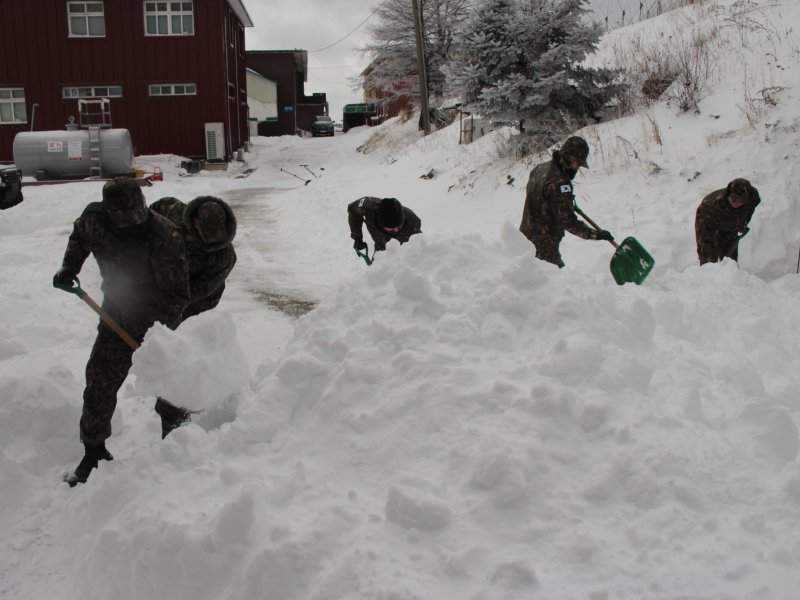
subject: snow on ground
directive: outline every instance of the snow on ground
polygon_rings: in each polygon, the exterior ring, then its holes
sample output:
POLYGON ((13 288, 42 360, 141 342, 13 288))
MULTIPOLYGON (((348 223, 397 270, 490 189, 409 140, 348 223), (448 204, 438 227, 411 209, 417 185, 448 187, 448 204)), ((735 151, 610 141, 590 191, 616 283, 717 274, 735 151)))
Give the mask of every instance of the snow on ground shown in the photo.
MULTIPOLYGON (((765 25, 740 34, 723 16, 741 3, 724 1, 716 11, 693 8, 628 28, 655 38, 689 22, 720 31, 725 44, 713 86, 695 115, 658 103, 649 112, 588 128, 591 168, 576 179, 580 207, 619 238, 634 235, 658 261, 644 285, 617 287, 607 270, 613 247, 568 236, 562 245, 566 269, 533 260, 531 246, 517 231, 527 173, 539 156, 519 163, 498 158, 506 131, 458 147, 458 124, 421 140, 410 123, 355 130, 331 139, 257 138, 244 166, 181 178, 175 156, 137 157, 137 167, 162 166, 166 179, 144 190, 148 200, 215 194, 230 202, 240 220, 236 243, 239 260, 219 309, 184 323, 176 332, 154 327, 122 392, 108 445, 116 460, 102 464, 86 484, 70 490, 60 479, 83 455, 77 436, 85 365, 98 319, 78 298, 51 288, 74 219, 88 202, 100 199, 100 182, 25 187, 25 202, 0 214, 0 259, 5 277, 0 306, 0 598, 357 600, 530 599, 795 599, 800 585, 799 343, 797 161, 800 6, 792 2, 751 2, 748 16, 765 25), (693 233, 694 209, 705 194, 740 176, 748 177, 763 196, 736 262, 697 266, 693 233), (392 242, 370 268, 353 253, 345 206, 362 195, 395 196, 421 216, 424 232, 402 247, 392 242), (205 411, 163 441, 152 406, 159 379, 171 394, 205 411), (782 90, 751 125, 743 87, 757 77, 782 90)), ((80 275, 84 289, 99 300, 100 274, 91 258, 80 275)))

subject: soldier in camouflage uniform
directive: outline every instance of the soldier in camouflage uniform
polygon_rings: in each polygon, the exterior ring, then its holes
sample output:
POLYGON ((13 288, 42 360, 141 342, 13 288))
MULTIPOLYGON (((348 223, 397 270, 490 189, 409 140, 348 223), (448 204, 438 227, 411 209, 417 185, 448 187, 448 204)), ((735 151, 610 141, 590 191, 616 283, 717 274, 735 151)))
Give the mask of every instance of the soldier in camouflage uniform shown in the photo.
POLYGON ((578 219, 574 211, 574 193, 572 181, 580 166, 588 167, 587 162, 589 147, 583 138, 575 136, 567 139, 560 149, 553 152, 551 161, 537 165, 531 172, 526 189, 526 199, 521 224, 519 229, 536 247, 536 258, 555 264, 560 268, 565 265, 558 249, 566 231, 584 239, 613 241, 612 235, 607 231, 594 229, 578 219))
POLYGON ((363 240, 362 223, 366 224, 367 229, 374 242, 375 251, 383 251, 390 239, 397 239, 402 244, 408 241, 413 234, 421 233, 421 221, 411 209, 402 206, 396 198, 390 198, 363 197, 348 205, 348 220, 355 249, 359 251, 368 248, 363 240))
MULTIPOLYGON (((237 224, 232 209, 221 199, 210 196, 203 196, 190 201, 188 205, 173 197, 162 198, 151 205, 151 210, 169 219, 180 228, 185 242, 190 278, 190 303, 183 310, 182 321, 217 306, 225 289, 225 280, 235 265, 237 257, 232 242, 235 236, 237 224)), ((158 396, 154 409, 162 417, 162 440, 173 430, 191 419, 191 412, 177 406, 158 396)))
POLYGON ((211 309, 217 306, 225 289, 225 281, 235 264, 237 257, 232 242, 236 234, 237 224, 234 214, 229 205, 219 198, 208 196, 201 196, 186 204, 175 198, 165 197, 152 204, 149 209, 168 218, 181 228, 185 242, 190 274, 190 289, 191 303, 183 310, 183 319, 211 309))
POLYGON ((732 181, 723 189, 712 192, 703 199, 696 212, 695 228, 698 258, 701 265, 710 262, 717 262, 726 257, 738 260, 738 247, 739 237, 748 231, 748 225, 756 208, 761 201, 757 189, 752 186, 748 180, 739 178, 732 181))
MULTIPOLYGON (((71 286, 89 254, 93 254, 98 264, 103 281, 103 309, 134 339, 141 342, 146 332, 156 320, 172 328, 178 327, 184 307, 189 301, 189 273, 184 244, 180 231, 170 221, 148 209, 139 185, 130 178, 117 178, 104 184, 102 201, 89 204, 74 224, 61 267, 52 280, 54 284, 71 286)), ((80 438, 85 447, 85 456, 67 481, 72 486, 87 479, 100 460, 111 460, 112 456, 105 447, 105 441, 111 434, 111 420, 115 409, 118 391, 127 376, 132 360, 133 349, 101 321, 96 339, 86 366, 86 383, 80 427, 80 438)))

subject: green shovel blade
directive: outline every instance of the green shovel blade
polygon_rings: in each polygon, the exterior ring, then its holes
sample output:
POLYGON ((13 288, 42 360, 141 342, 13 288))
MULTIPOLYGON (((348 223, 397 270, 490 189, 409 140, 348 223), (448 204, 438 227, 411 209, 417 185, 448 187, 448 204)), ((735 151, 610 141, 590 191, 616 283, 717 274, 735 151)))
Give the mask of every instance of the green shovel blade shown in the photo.
POLYGON ((610 270, 617 284, 621 285, 632 282, 638 285, 642 283, 655 265, 655 261, 634 237, 627 237, 619 245, 610 262, 610 270))

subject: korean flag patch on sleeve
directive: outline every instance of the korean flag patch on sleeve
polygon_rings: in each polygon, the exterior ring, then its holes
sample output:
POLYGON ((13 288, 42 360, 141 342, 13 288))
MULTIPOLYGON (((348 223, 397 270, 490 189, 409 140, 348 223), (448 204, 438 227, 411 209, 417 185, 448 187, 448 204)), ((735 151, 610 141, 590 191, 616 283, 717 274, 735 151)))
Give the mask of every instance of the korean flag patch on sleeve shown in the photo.
POLYGON ((564 184, 560 186, 560 192, 563 193, 572 193, 572 189, 571 185, 567 184, 564 184))

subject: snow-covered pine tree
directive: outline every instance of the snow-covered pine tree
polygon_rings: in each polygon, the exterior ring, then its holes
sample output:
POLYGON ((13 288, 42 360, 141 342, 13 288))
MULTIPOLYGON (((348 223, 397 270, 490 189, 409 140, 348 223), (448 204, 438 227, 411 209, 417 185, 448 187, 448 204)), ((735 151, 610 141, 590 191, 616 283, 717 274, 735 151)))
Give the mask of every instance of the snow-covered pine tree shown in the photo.
POLYGON ((601 32, 600 25, 588 23, 584 18, 587 0, 482 0, 482 4, 459 33, 454 58, 445 70, 449 85, 467 107, 498 124, 518 124, 521 134, 515 139, 523 151, 542 149, 556 142, 577 123, 583 125, 586 117, 605 104, 624 88, 617 80, 617 72, 605 69, 592 69, 578 64, 595 48, 601 32))

